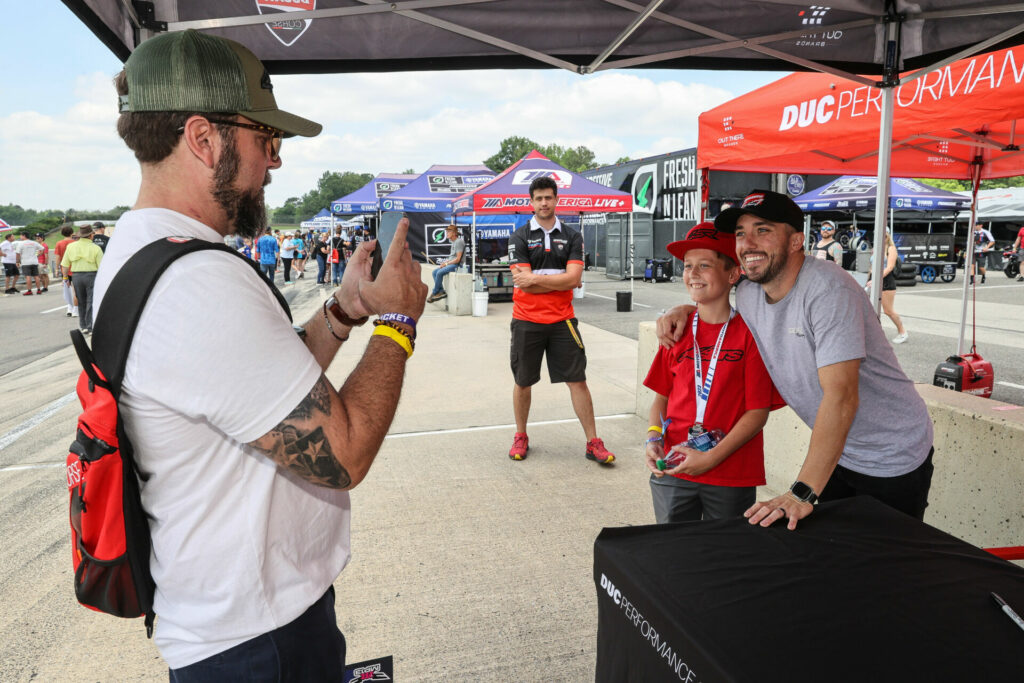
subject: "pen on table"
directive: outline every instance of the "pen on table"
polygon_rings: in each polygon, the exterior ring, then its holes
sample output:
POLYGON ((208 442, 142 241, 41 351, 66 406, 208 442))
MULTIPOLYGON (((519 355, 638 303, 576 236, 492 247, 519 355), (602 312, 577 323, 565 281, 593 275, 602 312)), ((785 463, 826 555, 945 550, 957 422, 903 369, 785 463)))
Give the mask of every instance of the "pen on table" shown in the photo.
POLYGON ((991 596, 1003 612, 1007 614, 1023 631, 1024 629, 1024 621, 998 594, 991 592, 991 596))

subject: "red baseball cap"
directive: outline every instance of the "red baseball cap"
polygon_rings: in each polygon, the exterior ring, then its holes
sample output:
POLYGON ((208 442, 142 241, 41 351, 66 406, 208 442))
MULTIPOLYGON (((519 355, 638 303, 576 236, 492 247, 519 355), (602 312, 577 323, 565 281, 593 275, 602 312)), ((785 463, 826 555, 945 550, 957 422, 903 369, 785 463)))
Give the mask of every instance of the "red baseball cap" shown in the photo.
POLYGON ((735 261, 737 260, 736 253, 736 244, 735 237, 731 234, 717 230, 714 223, 706 221, 693 226, 683 240, 673 242, 667 245, 668 251, 675 257, 682 260, 687 252, 693 249, 708 249, 719 253, 735 261))

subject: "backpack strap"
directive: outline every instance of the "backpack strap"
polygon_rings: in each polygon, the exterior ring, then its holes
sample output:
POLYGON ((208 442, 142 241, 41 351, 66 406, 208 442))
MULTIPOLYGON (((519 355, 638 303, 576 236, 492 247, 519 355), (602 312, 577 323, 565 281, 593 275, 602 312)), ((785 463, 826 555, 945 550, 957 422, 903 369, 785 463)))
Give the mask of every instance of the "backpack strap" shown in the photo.
POLYGON ((223 244, 189 237, 170 237, 157 240, 145 246, 128 259, 113 279, 104 296, 104 302, 95 321, 92 348, 92 354, 96 363, 110 383, 112 395, 119 399, 128 355, 137 326, 150 293, 166 269, 179 258, 195 252, 212 250, 230 254, 248 264, 270 289, 290 320, 291 314, 288 304, 280 292, 250 259, 223 244))

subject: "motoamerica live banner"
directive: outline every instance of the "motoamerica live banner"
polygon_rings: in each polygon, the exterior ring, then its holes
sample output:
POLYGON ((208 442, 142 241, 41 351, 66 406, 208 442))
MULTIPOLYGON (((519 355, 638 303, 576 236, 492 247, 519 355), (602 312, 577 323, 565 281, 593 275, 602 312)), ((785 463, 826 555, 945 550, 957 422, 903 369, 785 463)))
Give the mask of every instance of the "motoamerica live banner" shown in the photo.
MULTIPOLYGON (((815 173, 834 173, 839 162, 844 172, 875 175, 876 169, 882 91, 823 73, 796 73, 702 114, 699 118, 698 167, 716 170, 815 173)), ((1024 48, 1017 47, 960 60, 902 85, 894 92, 893 165, 904 176, 936 178, 967 177, 964 170, 973 153, 971 146, 997 149, 1020 142, 1012 123, 1024 109, 1024 48)), ((998 167, 983 173, 983 178, 1000 175, 998 167)), ((1021 164, 1019 156, 1008 163, 1021 164)))

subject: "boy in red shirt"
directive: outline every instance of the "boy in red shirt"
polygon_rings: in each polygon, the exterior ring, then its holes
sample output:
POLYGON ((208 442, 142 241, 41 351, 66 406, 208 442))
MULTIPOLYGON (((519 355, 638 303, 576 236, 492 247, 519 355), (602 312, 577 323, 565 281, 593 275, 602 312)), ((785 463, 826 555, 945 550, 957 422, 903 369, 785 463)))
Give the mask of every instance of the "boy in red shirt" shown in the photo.
POLYGON ((692 228, 685 239, 667 245, 670 253, 684 262, 684 283, 697 309, 687 322, 692 333, 684 335, 671 350, 660 346, 644 384, 657 394, 651 407, 646 456, 657 523, 738 517, 755 502, 755 487, 765 484, 762 430, 770 410, 784 405, 771 381, 751 333, 729 302, 729 293, 741 276, 735 258, 735 237, 715 230, 713 223, 705 222, 692 228), (717 445, 704 452, 683 446, 691 436, 716 430, 725 434, 717 445), (677 466, 661 471, 656 462, 674 451, 686 456, 677 466))

